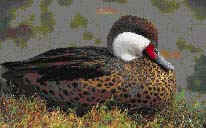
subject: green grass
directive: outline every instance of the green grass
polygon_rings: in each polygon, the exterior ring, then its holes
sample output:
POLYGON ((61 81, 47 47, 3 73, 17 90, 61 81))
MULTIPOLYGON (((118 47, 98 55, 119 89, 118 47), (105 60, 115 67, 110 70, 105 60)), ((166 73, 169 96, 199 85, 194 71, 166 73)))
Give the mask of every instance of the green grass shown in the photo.
POLYGON ((151 0, 153 6, 157 7, 160 11, 160 12, 165 13, 171 13, 178 9, 180 7, 180 3, 179 3, 175 0, 151 0))
POLYGON ((83 116, 79 117, 75 114, 75 110, 73 109, 68 112, 62 111, 61 109, 57 108, 49 112, 45 102, 42 100, 36 97, 25 98, 25 97, 16 98, 12 97, 8 98, 2 97, 0 100, 0 127, 40 127, 63 128, 68 128, 75 127, 83 128, 87 127, 96 128, 96 127, 101 128, 116 128, 120 127, 125 128, 146 128, 144 127, 159 128, 163 127, 166 128, 173 128, 171 127, 180 128, 201 128, 205 120, 206 112, 204 111, 198 112, 196 103, 195 105, 192 104, 190 105, 185 102, 184 95, 184 90, 176 95, 176 97, 169 106, 160 112, 156 113, 153 117, 154 118, 149 120, 150 117, 141 114, 129 115, 127 114, 127 110, 122 111, 115 107, 110 107, 110 110, 106 105, 99 105, 95 106, 87 113, 83 116))

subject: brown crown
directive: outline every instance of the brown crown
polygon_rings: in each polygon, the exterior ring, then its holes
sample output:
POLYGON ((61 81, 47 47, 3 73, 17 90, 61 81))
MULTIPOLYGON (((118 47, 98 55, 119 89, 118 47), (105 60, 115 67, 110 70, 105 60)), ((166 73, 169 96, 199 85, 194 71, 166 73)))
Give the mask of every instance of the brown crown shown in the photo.
POLYGON ((119 33, 126 32, 133 32, 144 36, 151 40, 153 44, 157 47, 158 43, 158 32, 156 28, 151 22, 146 19, 135 16, 127 15, 125 16, 123 16, 114 23, 107 37, 107 45, 110 50, 111 50, 112 46, 113 40, 119 33))

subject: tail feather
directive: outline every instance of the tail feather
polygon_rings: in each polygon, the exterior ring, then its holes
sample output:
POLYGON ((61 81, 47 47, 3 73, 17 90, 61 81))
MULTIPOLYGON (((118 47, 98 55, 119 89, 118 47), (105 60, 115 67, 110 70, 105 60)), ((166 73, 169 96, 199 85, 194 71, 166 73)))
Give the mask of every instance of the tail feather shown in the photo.
POLYGON ((0 79, 2 79, 2 78, 8 81, 8 80, 12 80, 12 79, 16 78, 19 73, 17 71, 16 73, 16 68, 17 70, 20 65, 20 62, 5 62, 7 63, 0 64, 0 79))
POLYGON ((6 73, 7 71, 8 73, 8 69, 2 65, 0 65, 0 80, 2 80, 3 76, 2 75, 6 73))
POLYGON ((5 93, 5 89, 6 91, 8 87, 7 85, 7 81, 2 75, 6 73, 8 70, 4 67, 0 65, 0 96, 2 96, 6 95, 5 93))
POLYGON ((22 62, 5 62, 7 63, 2 63, 1 66, 8 69, 13 70, 16 68, 17 68, 22 65, 22 62))
MULTIPOLYGON (((12 93, 13 95, 12 91, 14 86, 11 83, 15 81, 18 81, 18 76, 20 76, 20 74, 14 70, 11 69, 8 65, 4 63, 5 64, 0 64, 0 97, 3 96, 10 96, 12 93)), ((8 64, 12 67, 10 64, 12 63, 8 64)))

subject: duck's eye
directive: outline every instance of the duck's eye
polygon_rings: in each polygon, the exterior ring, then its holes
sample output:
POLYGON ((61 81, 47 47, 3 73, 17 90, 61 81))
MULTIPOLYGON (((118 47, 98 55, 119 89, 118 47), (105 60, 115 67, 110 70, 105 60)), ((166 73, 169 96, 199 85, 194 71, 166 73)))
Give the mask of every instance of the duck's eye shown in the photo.
POLYGON ((154 52, 157 54, 159 54, 159 50, 156 48, 155 47, 154 52))

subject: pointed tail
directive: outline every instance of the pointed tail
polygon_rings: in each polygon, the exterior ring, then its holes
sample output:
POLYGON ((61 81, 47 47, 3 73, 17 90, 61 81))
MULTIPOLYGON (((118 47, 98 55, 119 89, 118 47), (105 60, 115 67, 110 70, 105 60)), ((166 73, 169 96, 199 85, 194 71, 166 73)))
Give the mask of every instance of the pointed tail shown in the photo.
POLYGON ((0 65, 0 97, 3 96, 7 95, 9 91, 7 83, 7 79, 4 78, 3 75, 4 74, 9 70, 4 67, 5 66, 0 65))
POLYGON ((1 64, 0 67, 0 82, 3 81, 3 77, 5 79, 3 76, 3 73, 4 75, 7 71, 8 73, 8 70, 5 66, 1 64))
POLYGON ((6 80, 11 80, 17 78, 18 74, 19 74, 17 70, 18 69, 21 67, 21 62, 8 62, 0 64, 0 78, 2 78, 6 80))

